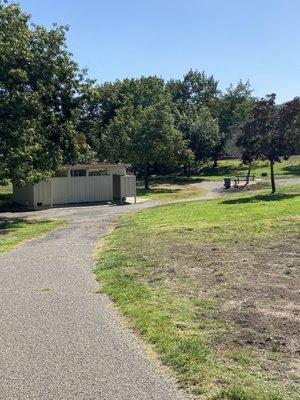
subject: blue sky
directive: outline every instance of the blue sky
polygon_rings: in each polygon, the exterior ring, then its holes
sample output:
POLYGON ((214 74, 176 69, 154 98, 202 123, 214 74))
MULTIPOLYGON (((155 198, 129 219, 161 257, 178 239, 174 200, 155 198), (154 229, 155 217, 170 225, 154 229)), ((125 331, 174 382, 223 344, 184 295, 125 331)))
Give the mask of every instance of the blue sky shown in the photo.
POLYGON ((235 84, 239 79, 249 80, 256 96, 261 96, 271 92, 276 92, 280 103, 300 94, 300 0, 138 0, 20 0, 23 9, 32 15, 33 22, 49 26, 54 22, 61 24, 69 24, 68 45, 80 65, 88 68, 90 77, 97 79, 99 83, 120 78, 154 74, 167 78, 179 78, 191 68, 203 70, 208 74, 212 74, 219 80, 221 88, 225 88, 231 83, 235 84))

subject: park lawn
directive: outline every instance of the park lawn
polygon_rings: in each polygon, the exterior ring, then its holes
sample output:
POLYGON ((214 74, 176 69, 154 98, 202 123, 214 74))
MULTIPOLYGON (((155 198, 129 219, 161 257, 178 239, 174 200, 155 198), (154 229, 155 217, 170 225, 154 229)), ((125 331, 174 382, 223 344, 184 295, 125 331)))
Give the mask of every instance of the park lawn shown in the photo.
POLYGON ((296 254, 298 248, 300 197, 296 187, 291 194, 285 188, 282 194, 270 195, 262 191, 249 193, 245 195, 227 195, 214 200, 185 202, 154 207, 135 214, 122 217, 115 230, 107 236, 100 250, 96 274, 100 284, 100 291, 108 294, 119 307, 130 323, 157 352, 161 360, 175 371, 179 384, 201 399, 227 400, 264 400, 299 399, 300 387, 296 376, 299 359, 297 344, 299 338, 295 314, 300 275, 297 271, 296 254))
POLYGON ((300 193, 300 184, 290 184, 292 185, 287 185, 279 187, 279 189, 280 193, 296 193, 294 194, 300 193))
MULTIPOLYGON (((300 194, 300 183, 296 184, 286 184, 286 181, 285 184, 280 183, 280 184, 277 185, 277 191, 282 194, 286 193, 293 194, 300 194)), ((253 191, 262 190, 267 190, 271 191, 271 187, 270 183, 265 182, 261 182, 253 186, 249 186, 248 190, 255 190, 253 191)))
MULTIPOLYGON (((150 178, 150 189, 144 190, 142 181, 138 181, 137 190, 137 197, 141 200, 152 200, 165 202, 188 199, 198 198, 208 193, 202 188, 198 187, 194 184, 202 182, 206 180, 211 181, 221 181, 226 177, 246 176, 247 170, 247 166, 243 165, 239 159, 232 160, 220 160, 218 168, 207 167, 203 167, 198 174, 187 177, 179 174, 165 175, 155 175, 150 178)), ((300 178, 300 156, 293 156, 288 160, 284 160, 280 163, 275 163, 275 179, 300 178)), ((270 178, 269 165, 266 161, 256 163, 255 167, 251 170, 256 179, 262 179, 267 182, 270 178), (267 174, 267 176, 262 176, 262 174, 267 174)), ((265 187, 270 186, 265 184, 258 186, 265 187)))
MULTIPOLYGON (((243 165, 239 159, 232 160, 220 160, 218 168, 206 167, 202 168, 202 169, 198 175, 193 178, 197 179, 202 178, 202 179, 211 180, 217 181, 222 180, 226 177, 234 177, 238 175, 246 175, 248 169, 247 166, 243 165)), ((275 177, 278 179, 289 178, 293 178, 300 177, 300 156, 293 156, 287 160, 283 160, 281 163, 275 163, 274 169, 275 173, 275 177)), ((270 176, 270 169, 268 161, 262 161, 256 163, 255 167, 252 168, 252 174, 255 174, 256 179, 268 179, 270 176), (267 174, 267 176, 262 176, 262 174, 267 174)))
POLYGON ((145 189, 139 186, 137 188, 137 195, 138 199, 143 200, 150 200, 163 202, 167 202, 179 200, 183 200, 195 198, 199 198, 207 194, 207 191, 194 185, 186 183, 181 184, 174 182, 170 181, 165 183, 152 185, 150 189, 145 189))
POLYGON ((52 230, 63 226, 67 222, 62 220, 53 221, 47 220, 33 220, 17 218, 0 218, 0 254, 10 250, 14 247, 26 241, 34 239, 52 230))

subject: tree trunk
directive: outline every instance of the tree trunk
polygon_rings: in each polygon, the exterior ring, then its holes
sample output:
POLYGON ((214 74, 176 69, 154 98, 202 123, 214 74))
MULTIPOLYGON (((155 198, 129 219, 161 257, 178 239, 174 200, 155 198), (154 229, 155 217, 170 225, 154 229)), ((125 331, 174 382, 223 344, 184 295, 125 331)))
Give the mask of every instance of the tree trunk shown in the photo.
POLYGON ((185 164, 184 167, 184 174, 188 179, 190 176, 190 166, 189 164, 185 164))
POLYGON ((187 164, 184 164, 183 169, 183 173, 186 177, 187 175, 188 171, 188 167, 187 164))
POLYGON ((149 182, 150 170, 150 166, 148 162, 146 164, 144 175, 144 186, 145 190, 148 190, 149 188, 149 182))
POLYGON ((215 153, 213 157, 213 162, 214 160, 213 167, 213 168, 217 168, 218 166, 218 153, 215 153))
POLYGON ((272 160, 270 160, 270 165, 271 179, 272 193, 273 195, 276 191, 275 183, 274 168, 274 161, 272 160))
POLYGON ((245 186, 247 186, 249 183, 250 176, 251 170, 251 164, 250 162, 247 173, 245 186))

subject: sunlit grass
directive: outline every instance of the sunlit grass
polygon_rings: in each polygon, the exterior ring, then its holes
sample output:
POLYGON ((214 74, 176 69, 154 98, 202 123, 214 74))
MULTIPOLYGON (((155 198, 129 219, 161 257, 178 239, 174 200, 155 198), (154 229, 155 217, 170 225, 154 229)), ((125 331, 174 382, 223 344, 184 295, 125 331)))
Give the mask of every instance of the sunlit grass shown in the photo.
MULTIPOLYGON (((208 167, 204 167, 200 172, 195 178, 200 178, 217 181, 222 179, 226 177, 235 177, 239 175, 246 176, 248 169, 248 167, 242 164, 241 160, 236 159, 234 160, 220 160, 217 168, 208 167)), ((280 163, 275 163, 274 169, 275 175, 277 179, 292 178, 300 177, 300 156, 294 156, 287 160, 284 160, 280 163)), ((270 169, 268 161, 261 161, 257 162, 251 170, 251 174, 254 174, 256 179, 268 179, 270 176, 270 169)))
MULTIPOLYGON (((204 276, 194 274, 201 267, 202 253, 209 250, 208 261, 214 262, 214 250, 220 250, 221 261, 236 248, 264 249, 270 241, 297 237, 299 230, 300 197, 294 186, 291 194, 286 189, 274 196, 262 191, 239 195, 226 196, 210 201, 194 201, 161 206, 145 210, 137 214, 123 217, 114 232, 107 237, 100 251, 96 273, 101 285, 101 291, 108 294, 119 307, 131 324, 155 349, 163 362, 176 371, 179 384, 188 389, 199 399, 232 400, 265 400, 298 399, 298 387, 292 382, 287 386, 263 369, 263 362, 275 355, 267 350, 261 355, 255 345, 226 346, 227 335, 239 329, 233 322, 220 314, 220 309, 227 286, 221 282, 215 295, 209 295, 211 287, 206 286, 204 276)), ((224 271, 218 271, 233 276, 239 269, 239 259, 233 258, 224 271)), ((282 362, 284 366, 289 360, 283 358, 282 362)))
POLYGON ((52 230, 63 226, 67 222, 59 220, 58 221, 38 220, 29 220, 18 218, 0 218, 0 254, 10 250, 21 243, 38 237, 52 230))
POLYGON ((164 202, 197 198, 204 196, 207 192, 206 190, 192 186, 187 184, 188 185, 183 185, 179 186, 179 185, 168 187, 164 185, 153 187, 149 189, 145 189, 138 187, 137 190, 137 196, 142 200, 152 200, 164 202))

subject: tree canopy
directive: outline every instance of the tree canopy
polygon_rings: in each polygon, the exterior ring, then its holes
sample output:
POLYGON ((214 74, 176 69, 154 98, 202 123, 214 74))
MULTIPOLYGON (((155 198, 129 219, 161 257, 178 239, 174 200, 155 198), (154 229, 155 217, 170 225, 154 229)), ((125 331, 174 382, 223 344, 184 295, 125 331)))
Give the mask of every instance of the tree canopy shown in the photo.
MULTIPOLYGON (((210 156, 215 159, 215 165, 216 167, 218 158, 224 151, 226 145, 231 138, 238 130, 243 122, 245 122, 249 117, 253 101, 249 82, 243 83, 241 80, 235 87, 231 85, 224 94, 218 87, 218 81, 212 76, 208 76, 203 72, 190 70, 183 78, 183 80, 171 80, 166 84, 171 94, 178 111, 178 126, 183 128, 183 134, 188 131, 194 131, 193 137, 195 138, 195 120, 198 120, 198 126, 204 128, 197 131, 197 140, 201 145, 201 151, 197 145, 197 150, 194 154, 197 161, 200 161, 210 156), (187 115, 189 115, 190 127, 188 126, 187 115), (203 123, 199 125, 199 121, 204 117, 203 123)), ((194 139, 190 143, 190 147, 194 152, 195 144, 194 139)))
POLYGON ((18 5, 1 2, 0 7, 0 153, 0 181, 11 179, 17 182, 36 181, 52 173, 57 167, 65 162, 73 162, 81 151, 85 148, 85 141, 76 129, 76 121, 79 115, 79 89, 80 83, 83 78, 77 65, 72 59, 67 49, 65 35, 67 28, 62 26, 54 26, 50 31, 41 26, 30 26, 30 16, 22 11, 18 5))
POLYGON ((86 71, 81 70, 68 50, 66 36, 68 27, 54 25, 51 29, 31 24, 30 16, 22 11, 19 5, 0 1, 0 184, 11 180, 19 184, 38 181, 50 176, 64 163, 103 161, 130 162, 136 171, 144 176, 146 188, 151 168, 182 168, 185 172, 213 158, 216 166, 219 156, 226 154, 226 147, 243 129, 238 144, 243 151, 244 162, 262 158, 277 161, 283 156, 287 157, 299 148, 299 98, 295 99, 280 106, 275 105, 275 96, 270 96, 265 99, 257 100, 253 97, 249 82, 241 82, 222 91, 215 77, 199 70, 190 70, 180 79, 165 80, 156 76, 144 76, 100 84, 87 78, 86 71))
POLYGON ((132 80, 125 80, 123 89, 117 82, 120 90, 115 98, 118 103, 120 108, 115 108, 114 112, 115 114, 104 129, 102 144, 102 150, 105 156, 112 161, 123 161, 132 163, 136 171, 142 172, 145 178, 145 188, 148 188, 148 181, 150 166, 156 163, 163 165, 176 164, 183 156, 187 150, 187 145, 180 132, 176 127, 172 109, 173 106, 169 95, 165 89, 164 82, 160 79, 156 77, 143 78, 132 80), (129 95, 124 95, 127 91, 129 86, 130 90, 129 95), (124 101, 121 103, 120 97, 124 101))
POLYGON ((300 98, 296 97, 291 101, 287 102, 280 106, 275 105, 276 95, 273 93, 255 102, 251 119, 245 123, 242 129, 242 135, 238 138, 237 143, 243 150, 242 158, 244 163, 248 164, 258 160, 268 160, 270 163, 272 191, 274 193, 276 189, 275 184, 274 171, 273 167, 275 162, 280 162, 282 157, 286 159, 294 153, 300 141, 300 98))

